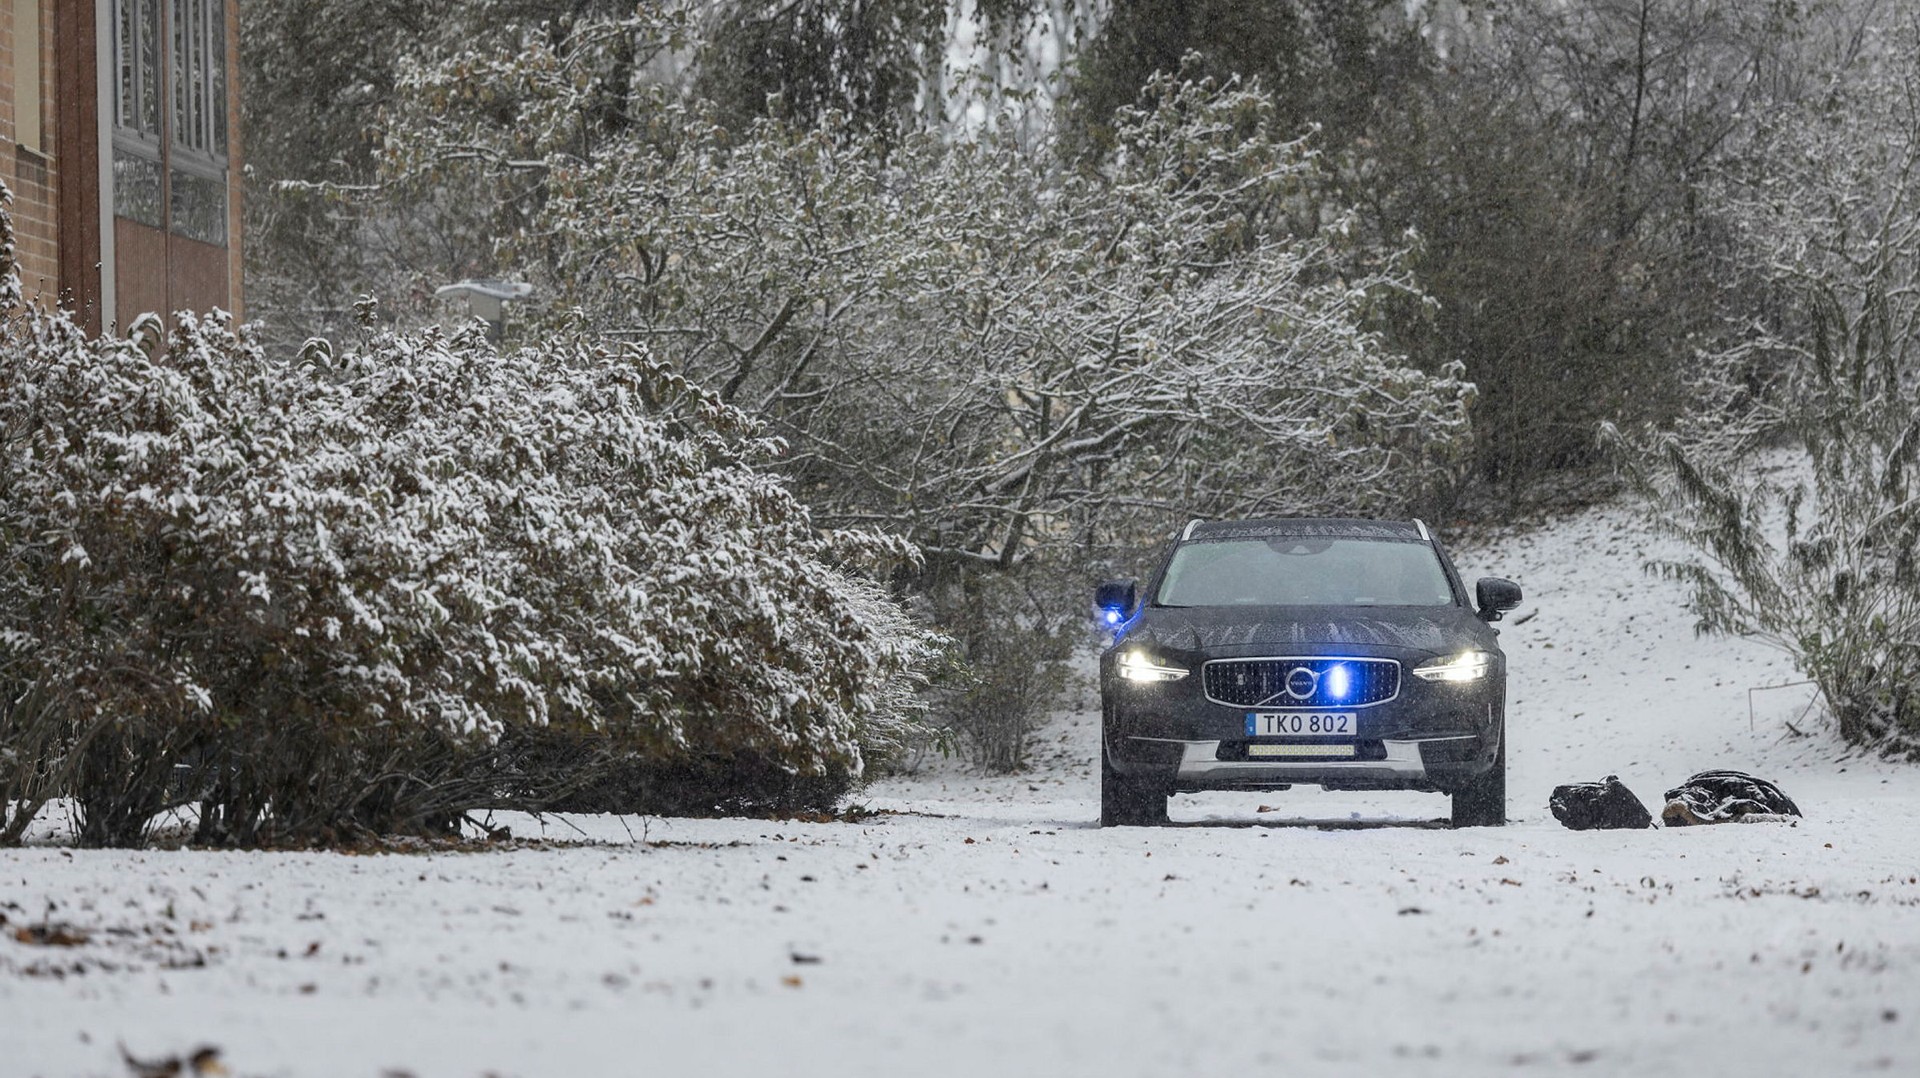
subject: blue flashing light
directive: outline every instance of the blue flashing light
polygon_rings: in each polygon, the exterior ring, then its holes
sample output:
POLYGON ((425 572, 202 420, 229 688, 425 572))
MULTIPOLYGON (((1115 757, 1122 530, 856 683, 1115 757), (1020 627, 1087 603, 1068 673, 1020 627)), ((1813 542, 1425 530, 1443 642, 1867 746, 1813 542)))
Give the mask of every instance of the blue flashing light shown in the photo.
POLYGON ((1351 675, 1349 670, 1343 663, 1329 668, 1324 673, 1324 690, 1327 696, 1334 700, 1345 700, 1351 692, 1351 675))
POLYGON ((1121 610, 1114 608, 1105 608, 1103 611, 1104 620, 1109 625, 1116 625, 1121 621, 1123 614, 1121 610))

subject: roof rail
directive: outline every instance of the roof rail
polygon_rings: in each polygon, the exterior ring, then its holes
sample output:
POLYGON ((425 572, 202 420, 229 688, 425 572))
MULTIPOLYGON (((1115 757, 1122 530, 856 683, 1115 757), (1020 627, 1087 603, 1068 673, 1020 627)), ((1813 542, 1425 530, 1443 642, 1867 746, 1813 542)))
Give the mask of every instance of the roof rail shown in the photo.
POLYGON ((1414 518, 1413 522, 1417 529, 1420 539, 1425 542, 1432 542, 1432 537, 1423 521, 1418 518, 1414 518))

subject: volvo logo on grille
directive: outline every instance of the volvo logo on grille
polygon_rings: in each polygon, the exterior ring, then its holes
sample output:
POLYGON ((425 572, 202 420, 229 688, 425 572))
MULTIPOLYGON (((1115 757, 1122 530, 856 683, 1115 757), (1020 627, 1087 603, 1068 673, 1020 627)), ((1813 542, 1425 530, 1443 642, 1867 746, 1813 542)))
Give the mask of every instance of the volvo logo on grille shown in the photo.
POLYGON ((1304 700, 1312 696, 1317 688, 1318 674, 1309 667, 1297 666, 1287 672, 1285 679, 1285 688, 1288 694, 1296 699, 1304 700))

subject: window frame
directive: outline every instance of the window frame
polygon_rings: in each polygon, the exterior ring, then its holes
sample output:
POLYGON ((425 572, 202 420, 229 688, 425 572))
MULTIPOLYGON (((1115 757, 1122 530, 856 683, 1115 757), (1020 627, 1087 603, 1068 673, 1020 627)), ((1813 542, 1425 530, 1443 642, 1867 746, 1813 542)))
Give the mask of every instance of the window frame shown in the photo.
POLYGON ((226 0, 113 0, 111 23, 114 89, 111 144, 115 160, 114 215, 190 240, 221 247, 229 246, 230 181, 227 22, 226 0), (205 233, 188 227, 181 214, 175 172, 190 182, 213 185, 218 190, 218 206, 205 233), (123 201, 118 177, 122 159, 159 170, 158 206, 151 212, 123 201), (152 50, 143 48, 142 34, 152 34, 152 50))

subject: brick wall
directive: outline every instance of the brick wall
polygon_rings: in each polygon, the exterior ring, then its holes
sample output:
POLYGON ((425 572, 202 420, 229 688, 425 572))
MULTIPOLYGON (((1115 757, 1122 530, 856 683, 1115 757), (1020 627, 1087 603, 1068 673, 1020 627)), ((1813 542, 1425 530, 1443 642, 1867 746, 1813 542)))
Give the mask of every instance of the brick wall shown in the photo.
POLYGON ((39 152, 19 147, 16 141, 18 118, 15 97, 15 61, 19 50, 29 43, 16 41, 14 0, 0 0, 0 178, 15 195, 11 208, 22 281, 28 296, 54 300, 58 275, 56 209, 60 174, 52 152, 55 144, 55 57, 53 42, 57 0, 40 0, 41 148, 39 152))

